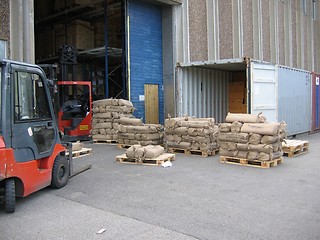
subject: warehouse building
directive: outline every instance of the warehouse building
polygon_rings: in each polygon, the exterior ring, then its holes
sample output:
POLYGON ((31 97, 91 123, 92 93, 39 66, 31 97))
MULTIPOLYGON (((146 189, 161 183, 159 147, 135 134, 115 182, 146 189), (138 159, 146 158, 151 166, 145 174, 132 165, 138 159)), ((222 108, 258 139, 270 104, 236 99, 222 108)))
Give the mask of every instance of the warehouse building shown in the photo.
POLYGON ((26 0, 0 0, 3 19, 0 34, 0 44, 1 55, 12 59, 43 64, 59 63, 59 50, 63 44, 74 45, 78 51, 77 80, 88 80, 92 82, 94 100, 108 97, 129 98, 137 109, 135 115, 148 123, 162 123, 167 115, 176 116, 186 114, 199 117, 215 117, 218 122, 222 122, 228 112, 245 112, 252 113, 263 112, 270 121, 287 121, 290 135, 316 130, 320 128, 319 103, 319 80, 320 64, 319 60, 320 42, 320 3, 315 0, 151 0, 98 0, 94 1, 78 0, 26 0))

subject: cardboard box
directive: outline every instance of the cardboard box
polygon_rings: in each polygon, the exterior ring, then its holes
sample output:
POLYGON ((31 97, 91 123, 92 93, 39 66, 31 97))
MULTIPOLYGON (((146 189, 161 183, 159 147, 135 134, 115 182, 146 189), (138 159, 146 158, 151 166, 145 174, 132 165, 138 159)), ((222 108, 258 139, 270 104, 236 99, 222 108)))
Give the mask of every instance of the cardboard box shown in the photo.
POLYGON ((67 35, 66 37, 65 30, 65 25, 61 24, 55 26, 55 34, 56 50, 59 51, 59 48, 63 45, 68 44, 66 45, 71 45, 78 49, 78 50, 82 50, 94 48, 94 28, 89 24, 91 23, 79 20, 76 20, 67 25, 67 35))

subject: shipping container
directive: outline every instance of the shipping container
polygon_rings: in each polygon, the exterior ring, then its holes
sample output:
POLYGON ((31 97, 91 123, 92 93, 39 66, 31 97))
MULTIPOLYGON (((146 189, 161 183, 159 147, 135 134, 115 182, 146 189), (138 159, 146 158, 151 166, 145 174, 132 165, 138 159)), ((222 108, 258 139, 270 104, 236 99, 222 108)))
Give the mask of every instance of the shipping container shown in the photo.
POLYGON ((309 132, 311 128, 311 73, 303 70, 279 66, 266 62, 258 61, 250 59, 232 59, 228 60, 211 62, 198 62, 179 64, 177 68, 176 85, 176 102, 177 110, 176 115, 181 116, 185 114, 198 117, 214 117, 217 122, 224 122, 227 112, 239 113, 248 113, 257 114, 261 113, 266 117, 268 122, 287 122, 288 136, 309 132))
POLYGON ((320 85, 319 80, 320 82, 320 74, 314 73, 312 75, 312 126, 311 130, 312 132, 320 130, 320 85))
POLYGON ((226 60, 203 62, 197 62, 182 64, 178 65, 177 72, 176 91, 177 115, 181 116, 185 114, 198 117, 214 117, 217 122, 224 122, 228 112, 237 113, 258 113, 262 112, 269 120, 273 122, 277 120, 277 79, 275 75, 275 65, 268 63, 255 61, 248 59, 230 59, 226 60))

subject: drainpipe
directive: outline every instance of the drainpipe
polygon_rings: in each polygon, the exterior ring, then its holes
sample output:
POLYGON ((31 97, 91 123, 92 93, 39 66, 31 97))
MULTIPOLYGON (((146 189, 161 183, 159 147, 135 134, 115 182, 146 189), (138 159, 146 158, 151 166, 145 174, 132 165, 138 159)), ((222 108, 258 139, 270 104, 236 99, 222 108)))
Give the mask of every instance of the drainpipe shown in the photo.
POLYGON ((35 62, 34 45, 34 6, 33 0, 26 0, 22 2, 23 10, 23 57, 23 61, 29 63, 33 63, 35 62))

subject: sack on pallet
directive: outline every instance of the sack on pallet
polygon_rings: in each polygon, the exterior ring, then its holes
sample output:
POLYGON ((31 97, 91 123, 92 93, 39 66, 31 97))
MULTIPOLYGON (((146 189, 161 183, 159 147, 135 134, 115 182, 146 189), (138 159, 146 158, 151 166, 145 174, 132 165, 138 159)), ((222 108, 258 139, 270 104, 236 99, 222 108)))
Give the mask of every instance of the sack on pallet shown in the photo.
POLYGON ((222 132, 230 132, 231 130, 231 124, 233 123, 221 123, 217 126, 219 126, 219 131, 222 132))
POLYGON ((239 158, 247 159, 248 153, 250 152, 246 151, 238 151, 237 156, 239 158))
MULTIPOLYGON (((145 134, 140 134, 139 139, 140 140, 144 141, 155 140, 159 140, 163 138, 163 133, 143 133, 145 134)), ((138 139, 137 137, 136 139, 138 139)))
POLYGON ((242 149, 238 149, 237 145, 238 145, 237 143, 233 142, 218 141, 220 147, 227 150, 232 151, 240 150, 242 149))
POLYGON ((177 127, 179 128, 171 129, 165 129, 165 133, 170 134, 185 135, 189 134, 188 133, 188 129, 185 127, 177 127))
POLYGON ((240 114, 228 113, 226 117, 226 122, 228 123, 232 123, 236 121, 244 123, 262 123, 266 122, 266 118, 260 113, 261 114, 240 114))
POLYGON ((93 125, 94 128, 96 129, 105 128, 103 129, 107 128, 111 129, 113 126, 112 127, 112 122, 106 122, 102 123, 98 123, 93 125))
POLYGON ((239 151, 231 151, 221 148, 219 150, 220 155, 223 156, 236 157, 238 152, 239 151))
POLYGON ((133 106, 132 102, 124 99, 119 99, 118 101, 118 105, 123 106, 133 107, 133 106))
POLYGON ((218 139, 221 141, 226 141, 242 143, 247 143, 249 140, 250 135, 247 133, 230 133, 232 132, 227 133, 221 132, 223 133, 219 133, 218 139))
POLYGON ((258 160, 265 161, 267 161, 279 158, 280 157, 284 154, 283 153, 282 151, 277 151, 279 152, 274 152, 270 154, 264 153, 265 152, 260 152, 258 155, 258 160))
POLYGON ((135 157, 135 152, 137 148, 141 148, 141 145, 133 145, 129 147, 125 152, 126 155, 129 160, 133 160, 135 157))
POLYGON ((119 121, 117 122, 123 125, 126 125, 139 126, 143 125, 142 119, 135 118, 121 117, 119 121))
POLYGON ((262 135, 254 133, 255 134, 251 134, 249 139, 249 143, 252 144, 260 144, 262 136, 262 135))
POLYGON ((137 126, 133 126, 127 125, 126 128, 126 132, 139 133, 157 133, 161 131, 162 131, 161 125, 157 124, 152 124, 154 125, 148 124, 143 124, 145 125, 137 126))
POLYGON ((230 127, 230 131, 235 133, 239 133, 243 124, 240 122, 235 121, 235 122, 232 123, 230 127))
POLYGON ((279 131, 280 127, 280 123, 244 123, 241 129, 241 132, 246 133, 255 133, 263 135, 277 135, 279 131))
POLYGON ((179 125, 180 121, 183 121, 187 119, 186 117, 178 117, 176 118, 171 118, 165 119, 165 125, 163 125, 167 128, 177 128, 181 125, 179 125))
POLYGON ((256 160, 258 157, 259 152, 251 151, 249 151, 247 157, 248 160, 256 160))
POLYGON ((171 148, 190 149, 191 145, 191 143, 189 142, 173 142, 167 141, 166 143, 167 147, 171 148))
POLYGON ((279 137, 278 135, 270 136, 266 135, 261 138, 261 143, 264 144, 271 144, 279 141, 279 137))
POLYGON ((208 128, 214 125, 209 122, 203 121, 181 121, 179 125, 182 127, 193 128, 208 128))
POLYGON ((180 142, 182 141, 182 137, 178 135, 172 135, 166 134, 165 139, 166 137, 166 141, 173 142, 180 142))
POLYGON ((93 116, 95 118, 110 119, 112 118, 112 114, 109 112, 105 112, 107 113, 94 113, 93 116))
POLYGON ((146 159, 153 159, 159 156, 164 153, 164 149, 163 147, 159 145, 155 146, 151 145, 147 145, 149 146, 144 147, 145 151, 144 156, 146 159))

